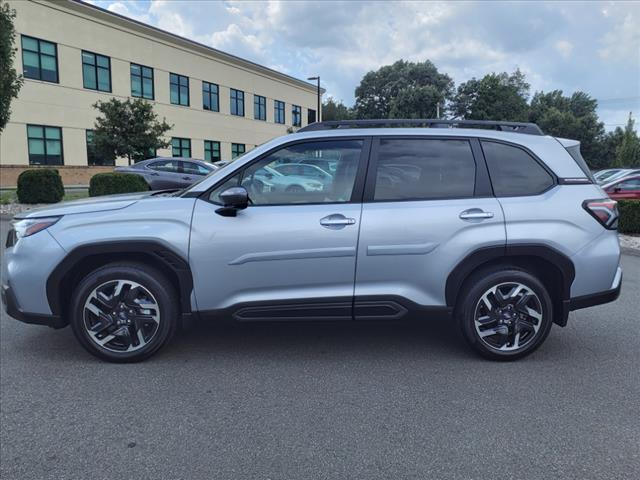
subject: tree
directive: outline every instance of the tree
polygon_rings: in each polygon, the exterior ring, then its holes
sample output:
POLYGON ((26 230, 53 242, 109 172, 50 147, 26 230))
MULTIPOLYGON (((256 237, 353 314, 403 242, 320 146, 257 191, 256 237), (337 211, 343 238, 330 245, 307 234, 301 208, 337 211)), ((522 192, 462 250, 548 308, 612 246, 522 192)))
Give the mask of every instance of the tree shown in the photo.
POLYGON ((474 78, 459 85, 450 107, 450 112, 456 118, 479 120, 527 121, 528 109, 527 101, 529 93, 529 84, 525 81, 525 76, 519 69, 511 74, 505 72, 497 74, 493 73, 486 75, 480 80, 474 78))
POLYGON ((163 139, 164 134, 168 132, 173 126, 166 123, 165 118, 160 123, 151 103, 138 99, 122 101, 113 98, 107 101, 100 101, 93 105, 102 114, 96 119, 93 137, 93 143, 98 154, 110 159, 117 157, 127 157, 130 166, 134 160, 145 158, 148 151, 154 151, 159 148, 166 148, 170 142, 163 139))
POLYGON ((356 100, 354 108, 356 117, 361 119, 390 118, 412 118, 435 117, 437 103, 443 105, 446 100, 450 98, 453 87, 453 81, 448 75, 439 72, 435 65, 429 60, 415 63, 400 60, 391 65, 384 66, 375 71, 368 72, 363 78, 355 91, 356 100))
POLYGON ((591 166, 593 169, 600 169, 609 168, 615 165, 617 152, 618 149, 622 143, 624 138, 624 130, 617 126, 614 131, 608 132, 603 136, 600 142, 600 154, 596 160, 591 166))
POLYGON ((351 109, 350 109, 341 102, 330 97, 323 103, 322 110, 322 117, 323 121, 338 120, 347 120, 355 118, 351 109))
POLYGON ((15 10, 11 9, 8 4, 0 0, 0 132, 2 132, 9 120, 11 112, 11 103, 12 99, 17 97, 23 81, 22 76, 18 75, 13 65, 16 52, 15 43, 15 29, 13 24, 16 14, 15 10))
POLYGON ((621 167, 640 167, 640 140, 634 128, 634 121, 630 112, 629 118, 624 130, 622 142, 618 148, 617 147, 615 165, 621 167))
POLYGON ((546 93, 537 91, 532 100, 529 112, 529 120, 538 124, 545 133, 554 136, 575 139, 581 141, 581 153, 590 167, 595 168, 601 168, 609 166, 605 161, 605 135, 603 123, 599 121, 597 113, 597 101, 584 92, 578 91, 574 93, 569 97, 563 95, 561 89, 546 93))

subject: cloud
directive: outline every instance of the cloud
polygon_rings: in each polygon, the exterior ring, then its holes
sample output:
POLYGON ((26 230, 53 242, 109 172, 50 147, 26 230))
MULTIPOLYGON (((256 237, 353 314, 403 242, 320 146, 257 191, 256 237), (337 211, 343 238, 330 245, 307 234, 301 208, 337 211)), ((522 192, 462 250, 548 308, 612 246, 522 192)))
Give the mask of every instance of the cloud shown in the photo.
POLYGON ((566 40, 560 40, 555 43, 555 48, 562 57, 567 58, 568 58, 573 50, 573 44, 570 42, 566 40))
MULTIPOLYGON (((132 2, 100 0, 99 4, 118 12, 230 53, 283 71, 299 78, 319 74, 328 93, 350 104, 354 101, 354 90, 364 73, 400 59, 415 61, 431 60, 458 83, 493 72, 523 70, 533 90, 560 89, 569 94, 576 90, 583 90, 599 100, 617 96, 631 99, 615 108, 619 112, 640 109, 640 82, 640 8, 633 2, 588 1, 582 2, 435 2, 297 1, 168 1, 132 2)), ((608 111, 612 123, 616 123, 612 111, 608 111)))

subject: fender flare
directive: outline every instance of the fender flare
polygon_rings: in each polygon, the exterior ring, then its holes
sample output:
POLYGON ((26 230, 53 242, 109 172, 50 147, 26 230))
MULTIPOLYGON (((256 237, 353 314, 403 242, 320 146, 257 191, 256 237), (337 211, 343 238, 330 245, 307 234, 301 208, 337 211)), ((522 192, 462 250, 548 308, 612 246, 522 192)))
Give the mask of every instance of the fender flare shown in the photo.
POLYGON ((147 258, 151 257, 165 268, 173 273, 177 277, 181 303, 181 313, 191 313, 191 294, 193 290, 193 279, 190 267, 187 260, 163 243, 152 240, 125 241, 117 240, 92 243, 79 246, 70 251, 65 257, 55 268, 49 276, 46 283, 46 292, 50 308, 53 314, 60 315, 63 311, 60 295, 60 289, 67 274, 87 258, 107 254, 140 254, 147 258))
POLYGON ((480 248, 470 253, 456 265, 447 278, 445 289, 445 297, 447 306, 454 308, 458 293, 464 282, 473 271, 484 264, 496 260, 507 260, 511 257, 517 257, 540 258, 552 264, 560 271, 562 278, 560 296, 560 311, 556 312, 555 322, 562 326, 566 326, 569 310, 569 303, 571 296, 571 286, 575 277, 575 267, 570 258, 552 247, 542 244, 517 244, 515 245, 499 245, 480 248))

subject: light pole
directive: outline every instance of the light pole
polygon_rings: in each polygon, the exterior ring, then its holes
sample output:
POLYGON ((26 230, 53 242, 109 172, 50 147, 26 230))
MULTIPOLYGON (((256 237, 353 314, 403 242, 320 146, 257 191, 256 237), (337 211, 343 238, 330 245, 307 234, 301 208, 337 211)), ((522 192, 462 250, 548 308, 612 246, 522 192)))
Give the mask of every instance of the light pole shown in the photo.
POLYGON ((321 108, 321 97, 320 80, 320 76, 315 76, 313 77, 308 77, 307 80, 317 80, 317 117, 316 121, 320 122, 321 120, 320 116, 321 108))

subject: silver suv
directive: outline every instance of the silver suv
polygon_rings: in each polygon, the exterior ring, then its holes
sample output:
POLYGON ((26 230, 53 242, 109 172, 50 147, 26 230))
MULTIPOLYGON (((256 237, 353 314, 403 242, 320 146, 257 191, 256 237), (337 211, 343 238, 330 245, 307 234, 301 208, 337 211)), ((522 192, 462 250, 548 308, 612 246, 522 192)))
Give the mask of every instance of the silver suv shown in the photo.
POLYGON ((321 122, 266 143, 182 191, 112 196, 60 204, 16 217, 6 243, 2 294, 8 313, 17 320, 60 328, 70 324, 79 342, 94 356, 120 362, 146 359, 167 343, 185 317, 247 321, 298 320, 335 321, 449 318, 457 322, 467 343, 485 357, 502 360, 519 358, 532 352, 545 340, 553 324, 566 325, 570 311, 615 300, 621 287, 616 205, 593 180, 575 141, 545 136, 535 124, 430 120, 396 121, 321 122), (311 158, 332 163, 331 179, 308 188, 282 188, 265 174, 285 164, 308 162, 311 158))

